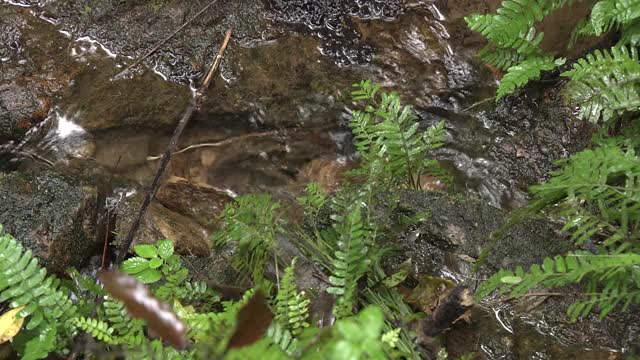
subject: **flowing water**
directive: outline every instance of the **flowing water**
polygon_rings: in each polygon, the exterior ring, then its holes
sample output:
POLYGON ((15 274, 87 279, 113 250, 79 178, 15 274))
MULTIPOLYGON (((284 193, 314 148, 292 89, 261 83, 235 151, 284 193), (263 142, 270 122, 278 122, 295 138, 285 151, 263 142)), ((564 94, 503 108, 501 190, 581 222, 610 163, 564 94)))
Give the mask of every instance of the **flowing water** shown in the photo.
MULTIPOLYGON (((455 176, 454 190, 478 196, 491 205, 509 209, 524 204, 527 185, 545 177, 543 169, 530 175, 538 160, 525 139, 540 129, 529 123, 502 124, 492 111, 496 77, 493 70, 480 64, 473 56, 482 45, 481 39, 466 29, 462 17, 470 12, 494 10, 499 1, 302 0, 224 1, 194 22, 159 51, 145 60, 144 65, 122 80, 113 80, 113 76, 197 12, 204 4, 197 1, 182 2, 62 1, 5 0, 0 6, 0 39, 11 47, 0 50, 0 85, 0 95, 28 88, 28 94, 18 98, 40 112, 39 122, 17 127, 19 135, 0 134, 7 141, 0 148, 0 167, 26 169, 39 166, 89 170, 93 177, 118 179, 120 197, 139 193, 154 177, 158 155, 163 153, 176 122, 227 28, 234 25, 234 34, 217 79, 213 83, 200 112, 191 121, 180 141, 181 152, 174 157, 167 174, 202 186, 219 189, 231 195, 265 191, 287 201, 299 195, 305 184, 314 180, 333 190, 342 171, 354 163, 355 157, 346 123, 354 105, 349 99, 350 84, 369 78, 399 92, 404 101, 413 105, 423 126, 445 119, 448 134, 445 146, 433 155, 455 176)), ((513 346, 499 343, 514 329, 500 321, 498 310, 490 320, 474 323, 471 333, 491 332, 497 334, 478 347, 476 337, 458 329, 459 339, 447 337, 452 352, 476 351, 486 359, 506 358, 499 350, 513 346)), ((516 348, 536 359, 534 348, 552 344, 558 355, 605 356, 609 350, 575 349, 539 326, 522 326, 532 332, 516 348)), ((571 150, 568 139, 547 148, 534 144, 541 157, 566 156, 571 150)), ((564 14, 555 22, 565 27, 578 17, 564 14)), ((197 199, 184 198, 188 208, 197 199)), ((559 42, 550 35, 550 48, 559 42)), ((480 320, 493 315, 483 311, 480 320)), ((554 24, 544 24, 553 33, 554 24)))

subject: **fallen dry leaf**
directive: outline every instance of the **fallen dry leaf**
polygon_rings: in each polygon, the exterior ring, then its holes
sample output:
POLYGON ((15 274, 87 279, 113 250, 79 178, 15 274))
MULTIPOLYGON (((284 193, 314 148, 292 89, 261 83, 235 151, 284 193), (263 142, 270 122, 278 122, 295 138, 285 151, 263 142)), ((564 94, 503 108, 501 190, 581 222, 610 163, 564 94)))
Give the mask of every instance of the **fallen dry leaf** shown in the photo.
POLYGON ((227 348, 230 349, 239 348, 250 345, 262 338, 267 330, 274 316, 270 309, 268 308, 264 294, 258 290, 252 297, 246 305, 242 307, 238 313, 237 318, 236 327, 234 333, 229 341, 227 348))
POLYGON ((17 317, 17 315, 25 306, 20 306, 4 313, 0 318, 0 344, 2 344, 13 339, 19 332, 24 322, 24 318, 17 317))
POLYGON ((148 326, 150 333, 156 334, 161 338, 173 346, 179 349, 185 348, 187 343, 186 337, 187 329, 185 325, 172 310, 170 306, 154 297, 147 287, 136 280, 135 278, 116 270, 101 271, 99 278, 103 283, 106 290, 115 298, 123 302, 131 316, 135 318, 143 319, 148 326))

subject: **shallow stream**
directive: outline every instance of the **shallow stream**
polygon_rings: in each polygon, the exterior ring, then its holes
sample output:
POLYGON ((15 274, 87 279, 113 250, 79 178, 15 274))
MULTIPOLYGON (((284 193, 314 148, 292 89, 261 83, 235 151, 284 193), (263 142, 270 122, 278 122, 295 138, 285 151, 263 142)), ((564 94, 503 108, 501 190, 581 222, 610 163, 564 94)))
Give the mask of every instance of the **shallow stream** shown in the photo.
MULTIPOLYGON (((192 95, 193 88, 212 59, 227 28, 235 28, 218 77, 211 86, 201 111, 193 118, 180 140, 181 153, 174 156, 167 175, 201 189, 213 189, 231 195, 265 191, 286 202, 299 195, 307 182, 316 181, 329 190, 335 189, 341 173, 356 161, 346 123, 355 104, 350 101, 350 84, 368 78, 400 93, 404 101, 413 105, 424 127, 444 119, 448 134, 445 146, 433 155, 455 176, 450 190, 469 194, 494 207, 508 210, 524 205, 528 185, 544 180, 554 160, 568 155, 588 138, 589 129, 566 119, 572 114, 555 95, 531 93, 497 107, 493 102, 497 73, 473 57, 483 44, 480 38, 465 28, 463 15, 494 10, 500 1, 394 0, 266 0, 220 1, 124 79, 115 81, 112 77, 200 10, 207 2, 195 1, 39 0, 4 0, 0 7, 0 106, 13 106, 28 114, 24 121, 5 124, 0 110, 0 171, 53 167, 84 174, 112 187, 111 197, 136 196, 152 181, 158 163, 154 157, 163 153, 176 123, 192 95)), ((531 324, 520 317, 510 324, 503 321, 501 309, 481 311, 471 326, 457 328, 446 340, 451 354, 474 352, 486 359, 515 358, 509 352, 517 351, 516 359, 618 358, 618 349, 577 345, 556 335, 547 324, 531 324), (477 340, 482 332, 489 341, 477 340), (514 326, 521 328, 514 338, 514 326)), ((556 37, 586 12, 584 8, 574 7, 544 23, 549 50, 567 39, 556 37)), ((196 193, 177 193, 177 208, 195 209, 201 205, 196 193)), ((442 183, 427 182, 429 188, 442 188, 442 183)))

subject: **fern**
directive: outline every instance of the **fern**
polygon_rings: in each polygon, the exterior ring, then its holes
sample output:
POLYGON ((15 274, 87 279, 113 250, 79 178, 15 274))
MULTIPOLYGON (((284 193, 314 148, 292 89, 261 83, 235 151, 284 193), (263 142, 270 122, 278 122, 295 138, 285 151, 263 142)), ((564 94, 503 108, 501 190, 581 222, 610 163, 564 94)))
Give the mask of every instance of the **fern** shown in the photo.
POLYGON ((464 17, 470 29, 480 33, 489 40, 489 44, 479 53, 480 57, 493 65, 506 70, 512 66, 532 57, 541 57, 543 53, 539 46, 544 37, 544 33, 537 33, 534 27, 535 23, 540 21, 552 11, 564 5, 567 1, 529 0, 519 0, 515 1, 503 1, 501 7, 493 14, 486 15, 474 14, 464 17))
POLYGON ((101 308, 102 316, 103 321, 108 324, 113 330, 112 336, 115 338, 117 343, 133 347, 141 346, 146 339, 144 335, 143 321, 139 319, 132 319, 122 302, 107 298, 104 302, 101 308))
POLYGON ((511 296, 520 296, 536 286, 556 287, 582 282, 586 283, 588 296, 584 296, 568 309, 569 317, 574 320, 587 314, 597 305, 600 309, 600 316, 604 317, 617 305, 623 303, 623 310, 631 304, 640 302, 640 272, 638 265, 640 258, 638 243, 640 236, 640 165, 634 146, 613 140, 604 142, 596 148, 583 151, 562 162, 562 168, 545 184, 533 187, 534 202, 531 209, 537 210, 550 209, 550 214, 567 220, 563 230, 570 232, 574 242, 580 244, 590 241, 602 244, 598 254, 576 253, 545 260, 543 265, 533 265, 527 274, 520 267, 514 272, 502 270, 481 285, 477 295, 481 298, 496 289, 511 291, 511 296))
POLYGON ((528 55, 517 52, 515 49, 501 48, 492 45, 488 45, 479 51, 478 56, 481 60, 498 68, 505 70, 527 59, 528 55))
POLYGON ((369 175, 369 181, 376 181, 370 174, 376 174, 386 177, 392 183, 400 183, 409 188, 416 189, 421 189, 420 176, 425 168, 425 157, 427 152, 442 146, 445 134, 444 122, 440 122, 422 132, 418 131, 419 125, 410 106, 402 106, 398 94, 394 92, 390 93, 383 92, 378 96, 380 86, 367 81, 352 85, 358 90, 353 91, 354 100, 367 100, 363 111, 358 110, 354 111, 350 123, 356 142, 356 147, 363 160, 363 172, 369 175))
POLYGON ((358 279, 364 275, 371 261, 367 256, 368 249, 365 243, 366 231, 363 224, 360 205, 357 204, 348 208, 348 212, 343 213, 339 220, 335 223, 336 230, 340 237, 338 243, 338 249, 333 260, 333 268, 332 275, 329 279, 332 285, 326 290, 330 293, 338 296, 334 309, 335 316, 339 318, 351 315, 357 298, 357 289, 358 279))
POLYGON ((224 228, 216 233, 212 238, 215 245, 220 248, 232 244, 236 245, 232 261, 233 266, 241 272, 251 277, 256 285, 264 284, 264 270, 269 255, 275 258, 277 244, 276 237, 278 233, 283 233, 282 222, 278 217, 277 211, 280 207, 279 203, 272 200, 268 194, 250 194, 237 198, 235 203, 227 204, 221 215, 225 223, 224 228))
POLYGON ((298 203, 304 207, 305 213, 310 214, 313 216, 317 215, 321 208, 327 203, 328 199, 327 195, 318 183, 312 182, 307 185, 305 191, 307 195, 297 198, 298 203))
POLYGON ((595 304, 600 307, 600 318, 604 317, 617 305, 624 301, 624 308, 633 303, 640 303, 640 283, 628 281, 629 277, 639 279, 640 254, 631 253, 616 255, 597 255, 586 253, 569 254, 565 257, 557 256, 553 259, 546 258, 542 266, 533 264, 527 274, 520 266, 514 272, 503 270, 495 274, 488 280, 482 283, 477 293, 477 297, 481 298, 498 288, 503 293, 510 290, 512 296, 521 296, 536 286, 540 285, 550 287, 561 286, 580 282, 586 279, 590 282, 589 289, 592 294, 587 294, 587 300, 579 300, 569 308, 569 316, 574 320, 589 313, 595 304), (602 291, 597 293, 597 283, 603 283, 602 291))
POLYGON ((625 24, 622 28, 622 33, 621 38, 618 44, 622 46, 630 45, 636 47, 640 42, 640 19, 628 24, 625 24))
POLYGON ((298 350, 299 344, 298 340, 294 337, 292 333, 288 330, 279 322, 273 322, 269 328, 267 332, 267 337, 270 338, 274 345, 280 348, 284 352, 289 355, 292 355, 298 350))
POLYGON ((578 116, 594 123, 601 119, 606 123, 627 112, 635 112, 640 105, 640 66, 637 48, 615 47, 610 50, 598 50, 575 63, 572 69, 561 75, 571 80, 568 85, 566 91, 573 102, 580 105, 578 116))
POLYGON ((591 22, 596 36, 606 32, 610 31, 614 28, 628 24, 640 17, 640 0, 604 0, 594 4, 591 14, 591 22))
POLYGON ((275 301, 276 321, 280 322, 294 336, 299 335, 303 329, 309 326, 307 320, 309 316, 309 312, 308 308, 310 300, 306 298, 304 292, 299 292, 295 283, 295 274, 294 272, 296 259, 294 259, 289 267, 285 271, 275 301))
POLYGON ((9 301, 11 308, 25 306, 18 316, 23 317, 30 317, 26 323, 26 330, 32 330, 43 337, 38 344, 20 338, 29 332, 20 332, 16 338, 17 343, 24 343, 26 348, 18 349, 23 357, 35 359, 45 357, 47 353, 58 350, 62 350, 70 337, 71 323, 77 309, 71 302, 67 294, 59 289, 60 281, 53 276, 46 276, 46 270, 39 265, 37 259, 32 256, 31 250, 25 250, 10 234, 0 235, 0 302, 9 301))
POLYGON ((604 237, 604 246, 619 246, 621 242, 631 243, 637 240, 640 230, 640 163, 633 147, 623 148, 614 143, 606 143, 596 148, 578 153, 563 163, 562 169, 555 173, 548 183, 531 188, 535 201, 533 206, 537 208, 553 208, 555 214, 569 219, 564 229, 573 231, 573 239, 580 244, 596 233, 604 237))
POLYGON ((474 14, 464 17, 470 29, 481 33, 489 42, 478 54, 482 60, 496 67, 507 71, 497 91, 496 101, 524 85, 530 80, 539 78, 541 71, 551 70, 565 61, 559 59, 554 61, 552 57, 545 54, 539 46, 545 35, 537 32, 534 25, 553 11, 571 2, 563 0, 504 0, 496 13, 486 15, 474 14))
POLYGON ((539 78, 542 71, 546 71, 554 69, 557 66, 564 64, 565 59, 561 58, 553 60, 553 57, 545 56, 543 57, 536 57, 530 58, 508 68, 507 72, 503 77, 497 91, 496 101, 511 93, 517 88, 521 87, 527 84, 530 80, 539 78))
POLYGON ((115 338, 112 336, 114 329, 110 327, 107 323, 94 319, 90 319, 83 317, 77 317, 79 318, 74 318, 72 322, 75 327, 88 333, 94 338, 107 344, 115 344, 116 342, 115 338))

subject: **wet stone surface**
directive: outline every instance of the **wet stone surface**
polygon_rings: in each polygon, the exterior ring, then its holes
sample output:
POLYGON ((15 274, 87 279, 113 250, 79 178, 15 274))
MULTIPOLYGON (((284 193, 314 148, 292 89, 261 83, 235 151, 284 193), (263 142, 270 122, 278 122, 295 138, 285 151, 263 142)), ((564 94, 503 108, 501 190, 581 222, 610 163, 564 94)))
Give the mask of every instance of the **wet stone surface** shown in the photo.
MULTIPOLYGON (((391 260, 394 264, 411 257, 413 266, 413 278, 418 279, 425 275, 439 276, 473 287, 475 279, 486 277, 501 268, 513 269, 517 266, 528 268, 535 263, 541 263, 544 258, 568 251, 573 245, 568 237, 558 232, 558 226, 543 220, 528 220, 514 225, 493 243, 477 273, 473 270, 482 249, 493 242, 491 235, 505 223, 506 217, 502 211, 476 200, 439 193, 427 193, 407 192, 401 195, 401 204, 397 211, 413 214, 420 212, 428 212, 432 215, 424 222, 416 226, 415 230, 400 237, 399 244, 404 250, 403 256, 391 260)), ((460 322, 445 336, 445 343, 451 356, 460 356, 468 352, 480 352, 482 358, 495 359, 499 358, 512 359, 533 358, 550 359, 578 358, 582 359, 621 358, 618 349, 629 349, 638 346, 638 337, 640 314, 636 311, 612 313, 600 321, 596 312, 574 323, 569 323, 566 315, 567 307, 576 299, 572 296, 534 296, 506 302, 496 299, 489 299, 476 309, 471 326, 460 322)), ((584 292, 583 287, 563 288, 562 292, 584 292)))
POLYGON ((3 231, 11 234, 43 262, 49 271, 63 275, 68 267, 81 268, 94 253, 98 242, 95 224, 97 213, 97 191, 94 186, 67 175, 53 171, 0 174, 0 222, 4 227, 3 231))
POLYGON ((315 35, 321 39, 322 43, 320 48, 323 54, 332 58, 339 66, 360 65, 370 64, 374 51, 371 45, 362 40, 362 35, 355 25, 353 19, 362 19, 366 20, 379 19, 389 21, 394 20, 404 12, 402 1, 398 0, 385 1, 375 0, 358 1, 354 0, 322 0, 318 1, 300 0, 288 1, 284 0, 269 0, 270 9, 275 13, 270 16, 276 21, 305 27, 315 35))

